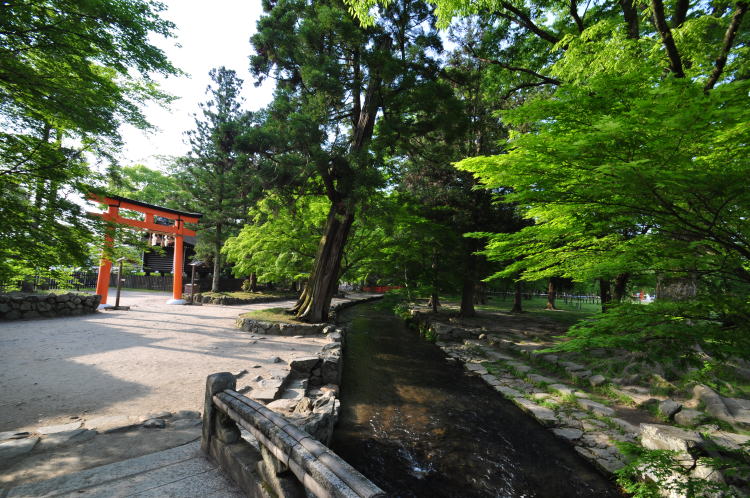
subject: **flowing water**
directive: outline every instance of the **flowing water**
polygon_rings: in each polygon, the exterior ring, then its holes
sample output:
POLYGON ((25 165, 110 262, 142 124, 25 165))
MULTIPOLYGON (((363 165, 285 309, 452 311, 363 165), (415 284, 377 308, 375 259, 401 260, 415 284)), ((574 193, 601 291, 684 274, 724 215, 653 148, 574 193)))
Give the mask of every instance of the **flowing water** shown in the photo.
POLYGON ((576 453, 572 447, 562 442, 477 378, 466 375, 461 367, 449 365, 438 347, 423 340, 393 315, 379 311, 372 305, 361 305, 342 312, 341 319, 349 324, 344 361, 343 385, 341 391, 342 410, 332 445, 333 450, 392 496, 405 497, 612 497, 621 496, 616 487, 576 453))

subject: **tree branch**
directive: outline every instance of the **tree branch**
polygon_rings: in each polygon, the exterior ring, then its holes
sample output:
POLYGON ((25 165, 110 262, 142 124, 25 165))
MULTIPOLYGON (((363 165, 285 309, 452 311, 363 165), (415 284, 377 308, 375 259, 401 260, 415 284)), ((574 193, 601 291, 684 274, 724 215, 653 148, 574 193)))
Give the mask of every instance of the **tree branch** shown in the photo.
POLYGON ((474 58, 482 62, 499 66, 510 71, 516 71, 528 74, 540 79, 545 83, 557 85, 561 84, 561 81, 541 74, 527 68, 512 66, 496 59, 490 59, 479 56, 471 43, 467 47, 474 58))
POLYGON ((677 0, 675 7, 675 11, 672 17, 672 28, 678 28, 683 24, 686 19, 687 13, 689 9, 690 1, 688 0, 677 0))
POLYGON ((638 13, 633 0, 620 0, 620 4, 623 14, 624 19, 627 25, 628 33, 628 38, 637 40, 640 34, 638 13))
POLYGON ((704 91, 708 92, 713 88, 719 79, 725 67, 729 52, 732 46, 737 32, 744 16, 748 8, 748 2, 737 2, 737 8, 730 23, 725 34, 721 51, 715 62, 715 66, 709 78, 704 87, 704 91))
POLYGON ((513 94, 519 90, 526 88, 530 88, 537 87, 549 84, 551 84, 545 81, 541 81, 539 82, 535 82, 523 83, 513 88, 506 93, 501 99, 505 100, 509 99, 513 94))
POLYGON ((681 78, 685 76, 680 55, 673 38, 670 28, 666 22, 665 18, 663 1, 659 0, 651 0, 653 14, 653 18, 655 26, 659 32, 670 62, 670 70, 676 77, 681 78))
POLYGON ((513 13, 517 18, 510 18, 517 23, 524 26, 538 36, 543 39, 553 44, 557 44, 560 40, 557 36, 539 27, 531 20, 530 16, 507 1, 501 1, 500 5, 507 10, 513 13))
POLYGON ((582 20, 578 13, 578 7, 577 0, 570 0, 569 5, 570 13, 574 20, 580 34, 584 31, 584 25, 582 20))

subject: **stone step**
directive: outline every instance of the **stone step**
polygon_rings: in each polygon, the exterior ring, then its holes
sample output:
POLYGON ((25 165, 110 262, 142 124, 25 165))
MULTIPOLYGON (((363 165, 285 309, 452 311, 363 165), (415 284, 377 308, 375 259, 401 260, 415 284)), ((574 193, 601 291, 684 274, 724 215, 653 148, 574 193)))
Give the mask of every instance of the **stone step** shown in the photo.
POLYGON ((203 498, 216 497, 240 497, 244 496, 241 492, 214 463, 207 459, 201 451, 199 440, 191 443, 159 452, 57 477, 49 480, 25 484, 6 490, 8 498, 15 497, 46 497, 71 495, 90 497, 156 496, 187 497, 199 496, 203 498))

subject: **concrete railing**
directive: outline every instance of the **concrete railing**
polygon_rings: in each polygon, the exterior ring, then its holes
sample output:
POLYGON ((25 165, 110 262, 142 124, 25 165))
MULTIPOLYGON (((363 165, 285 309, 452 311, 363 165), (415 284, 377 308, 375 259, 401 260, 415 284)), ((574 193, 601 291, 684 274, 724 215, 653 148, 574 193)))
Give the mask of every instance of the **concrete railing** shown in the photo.
POLYGON ((384 497, 385 493, 325 446, 282 416, 259 403, 236 392, 236 379, 231 373, 219 373, 208 376, 204 410, 202 449, 211 455, 249 496, 267 496, 269 487, 278 497, 305 496, 306 491, 318 497, 384 497), (241 437, 239 427, 246 429, 257 441, 259 445, 256 451, 241 437))

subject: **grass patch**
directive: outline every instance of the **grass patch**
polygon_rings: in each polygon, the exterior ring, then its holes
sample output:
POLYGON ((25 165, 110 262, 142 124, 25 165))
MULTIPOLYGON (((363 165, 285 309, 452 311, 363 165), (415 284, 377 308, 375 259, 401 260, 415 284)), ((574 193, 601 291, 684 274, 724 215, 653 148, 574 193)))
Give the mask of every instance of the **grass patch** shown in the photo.
POLYGON ((240 315, 241 318, 248 318, 253 320, 280 323, 298 324, 303 323, 295 319, 293 315, 285 308, 271 308, 267 309, 251 311, 240 315))
MULTIPOLYGON (((535 317, 549 319, 569 326, 594 314, 601 312, 601 307, 597 304, 583 303, 579 306, 578 304, 573 302, 566 303, 561 299, 557 299, 556 304, 557 310, 545 310, 547 302, 546 298, 536 296, 531 299, 522 301, 523 312, 535 317)), ((501 300, 496 297, 486 304, 474 306, 477 310, 484 311, 509 312, 512 306, 512 299, 501 300)))

